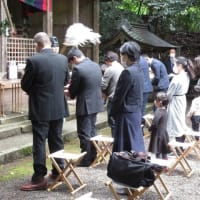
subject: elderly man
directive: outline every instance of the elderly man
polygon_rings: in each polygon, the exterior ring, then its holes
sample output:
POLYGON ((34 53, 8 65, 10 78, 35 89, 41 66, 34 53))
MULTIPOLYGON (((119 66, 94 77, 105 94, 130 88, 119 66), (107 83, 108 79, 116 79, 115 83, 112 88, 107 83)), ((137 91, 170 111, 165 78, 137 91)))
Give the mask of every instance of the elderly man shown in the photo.
POLYGON ((111 128, 112 134, 112 136, 114 136, 114 132, 115 124, 114 119, 110 116, 110 112, 112 100, 119 77, 124 68, 118 61, 118 56, 115 52, 111 51, 109 51, 105 54, 104 59, 104 61, 107 66, 108 66, 106 69, 102 78, 102 83, 101 85, 103 93, 107 96, 108 100, 107 101, 107 107, 108 119, 108 123, 111 128))
MULTIPOLYGON (((46 139, 48 139, 48 144, 50 153, 53 153, 64 148, 62 137, 63 118, 69 115, 64 92, 64 87, 68 81, 68 65, 67 58, 64 56, 53 52, 49 36, 43 32, 39 32, 34 37, 35 46, 38 53, 28 59, 26 64, 25 73, 21 81, 21 87, 29 95, 29 118, 32 122, 33 142, 33 164, 34 172, 30 183, 22 185, 20 189, 27 191, 47 189, 47 180, 43 177, 47 174, 46 161, 46 153, 45 149, 46 139)), ((57 170, 53 167, 51 176, 55 178, 58 174, 57 170)), ((64 165, 63 160, 57 160, 58 165, 63 169, 64 165)))

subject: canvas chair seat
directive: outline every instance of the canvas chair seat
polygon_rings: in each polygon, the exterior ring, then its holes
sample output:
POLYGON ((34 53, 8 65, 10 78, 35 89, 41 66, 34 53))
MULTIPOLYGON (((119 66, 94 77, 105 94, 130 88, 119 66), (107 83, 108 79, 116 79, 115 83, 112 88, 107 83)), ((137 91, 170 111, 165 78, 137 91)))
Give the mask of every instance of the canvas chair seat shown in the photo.
POLYGON ((53 182, 53 183, 49 185, 48 190, 49 191, 50 191, 62 184, 66 184, 67 187, 70 191, 72 195, 78 191, 86 186, 86 184, 82 181, 77 172, 75 169, 76 167, 80 162, 86 154, 86 152, 85 152, 78 154, 71 153, 67 153, 63 150, 60 150, 47 156, 50 159, 57 170, 59 175, 57 177, 53 182), (59 158, 64 160, 66 164, 65 168, 63 169, 60 168, 56 161, 56 158, 59 158), (77 181, 76 187, 72 185, 72 184, 70 181, 69 176, 73 176, 73 178, 75 178, 76 183, 77 181))
POLYGON ((111 154, 112 156, 112 147, 114 139, 111 137, 101 135, 97 135, 97 136, 92 137, 90 140, 94 146, 97 152, 97 154, 96 158, 91 165, 93 167, 103 162, 108 163, 108 159, 111 154))
POLYGON ((199 159, 200 159, 200 132, 192 131, 192 130, 185 133, 186 139, 188 142, 193 142, 195 143, 192 149, 199 159), (199 139, 196 138, 198 137, 199 139))
POLYGON ((169 174, 171 174, 179 163, 181 166, 186 176, 189 177, 193 174, 193 171, 187 159, 188 154, 193 150, 195 143, 196 142, 184 142, 184 143, 173 140, 168 143, 172 151, 175 156, 175 161, 173 165, 169 170, 169 174))

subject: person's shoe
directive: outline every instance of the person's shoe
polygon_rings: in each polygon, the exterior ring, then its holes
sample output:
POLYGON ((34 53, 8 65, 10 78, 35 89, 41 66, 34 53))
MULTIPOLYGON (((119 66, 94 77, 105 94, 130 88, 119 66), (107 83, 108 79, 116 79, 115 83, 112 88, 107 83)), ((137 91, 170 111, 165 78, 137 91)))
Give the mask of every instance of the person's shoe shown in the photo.
POLYGON ((128 192, 127 188, 117 188, 116 190, 117 194, 122 195, 128 195, 128 192))
POLYGON ((170 152, 170 154, 169 152, 167 156, 170 157, 175 157, 175 156, 174 152, 170 152))
POLYGON ((55 174, 51 173, 48 175, 48 179, 55 180, 59 175, 60 174, 55 174))
POLYGON ((41 178, 40 180, 36 182, 34 181, 28 182, 30 183, 25 184, 20 187, 20 190, 25 191, 29 191, 42 190, 46 190, 47 188, 47 180, 45 178, 41 178))

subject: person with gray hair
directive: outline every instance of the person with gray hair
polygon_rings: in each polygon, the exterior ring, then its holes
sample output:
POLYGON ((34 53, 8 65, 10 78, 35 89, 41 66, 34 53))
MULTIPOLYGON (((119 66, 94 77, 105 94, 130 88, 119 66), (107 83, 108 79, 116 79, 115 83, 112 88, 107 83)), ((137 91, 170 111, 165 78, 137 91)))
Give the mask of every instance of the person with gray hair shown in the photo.
POLYGON ((104 57, 104 61, 107 66, 108 66, 105 71, 102 78, 101 89, 102 87, 103 94, 105 94, 107 101, 107 109, 108 119, 108 123, 111 128, 112 137, 114 134, 115 123, 114 121, 111 117, 110 115, 110 111, 112 99, 114 95, 115 90, 117 83, 118 80, 121 73, 124 69, 124 68, 118 61, 118 54, 112 51, 107 51, 104 57))
POLYGON ((139 66, 138 62, 140 57, 140 46, 136 42, 130 41, 123 44, 120 49, 121 60, 125 63, 127 67, 123 70, 119 78, 114 95, 112 100, 111 109, 111 115, 115 121, 116 126, 114 136, 113 152, 128 151, 134 151, 137 153, 145 153, 145 148, 143 139, 143 135, 141 125, 142 114, 141 112, 143 96, 144 79, 142 70, 139 66))
MULTIPOLYGON (((27 59, 27 62, 24 75, 21 81, 21 87, 26 92, 29 97, 29 118, 32 124, 33 140, 33 166, 34 172, 30 182, 21 186, 20 189, 26 191, 41 190, 47 188, 47 181, 44 176, 47 174, 46 159, 46 141, 47 139, 50 153, 53 153, 64 148, 64 145, 62 137, 63 118, 68 116, 69 114, 64 92, 64 86, 67 84, 69 76, 67 58, 63 55, 54 53, 51 47, 50 37, 45 32, 39 32, 34 37, 35 47, 37 52, 38 53, 27 59)), ((56 168, 52 166, 50 177, 55 179, 58 175, 56 168)), ((57 158, 57 162, 60 168, 64 168, 64 161, 57 158)))

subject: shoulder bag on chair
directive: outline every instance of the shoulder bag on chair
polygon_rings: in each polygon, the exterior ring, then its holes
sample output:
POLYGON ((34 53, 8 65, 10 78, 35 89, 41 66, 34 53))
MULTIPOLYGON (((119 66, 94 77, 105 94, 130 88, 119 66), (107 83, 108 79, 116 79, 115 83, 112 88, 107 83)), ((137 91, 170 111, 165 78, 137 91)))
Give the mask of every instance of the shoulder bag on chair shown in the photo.
POLYGON ((132 187, 137 187, 142 186, 146 187, 150 186, 154 183, 155 177, 150 163, 145 159, 140 157, 133 153, 124 151, 125 152, 113 152, 113 153, 110 157, 110 159, 107 168, 107 175, 114 181, 132 187))

